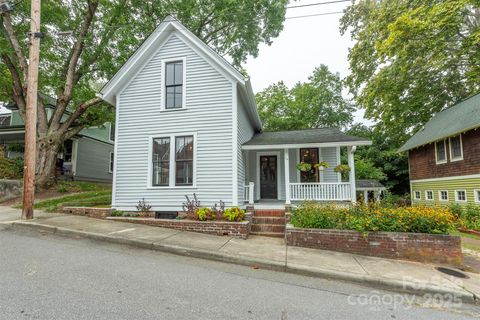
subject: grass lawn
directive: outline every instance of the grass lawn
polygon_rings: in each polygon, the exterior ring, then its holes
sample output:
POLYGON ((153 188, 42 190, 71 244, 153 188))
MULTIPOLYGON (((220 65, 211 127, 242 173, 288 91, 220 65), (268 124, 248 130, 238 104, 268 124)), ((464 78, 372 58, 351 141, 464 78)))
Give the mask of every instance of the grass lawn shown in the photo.
POLYGON ((54 187, 56 194, 56 196, 36 202, 34 207, 38 209, 42 209, 49 212, 56 211, 59 205, 70 206, 82 206, 109 207, 111 204, 111 185, 106 184, 78 181, 61 181, 54 187))
POLYGON ((480 252, 480 237, 476 235, 461 232, 457 230, 450 232, 451 235, 459 236, 462 237, 462 245, 464 248, 479 252, 480 252))

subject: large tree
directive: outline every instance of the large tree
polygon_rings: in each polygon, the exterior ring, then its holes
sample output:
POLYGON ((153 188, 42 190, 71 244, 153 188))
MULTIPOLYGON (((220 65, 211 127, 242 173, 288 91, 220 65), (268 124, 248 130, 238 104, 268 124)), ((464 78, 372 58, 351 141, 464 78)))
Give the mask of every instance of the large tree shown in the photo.
POLYGON ((471 95, 480 91, 480 0, 360 0, 348 8, 341 20, 341 33, 350 32, 352 38, 355 42, 349 53, 349 58, 351 73, 346 82, 358 106, 365 108, 366 117, 376 121, 378 130, 400 142, 416 131, 437 112, 471 95))
POLYGON ((342 82, 338 74, 331 73, 326 65, 322 65, 314 70, 313 74, 309 77, 307 82, 298 82, 293 88, 289 89, 283 82, 279 82, 270 86, 264 90, 256 94, 256 99, 260 116, 262 120, 265 130, 274 131, 326 127, 345 127, 352 122, 352 113, 355 109, 342 95, 342 82))
MULTIPOLYGON (((111 117, 112 111, 95 96, 99 83, 103 83, 112 76, 142 42, 168 14, 174 14, 190 30, 219 53, 229 57, 237 67, 250 55, 257 56, 259 43, 269 43, 282 29, 288 0, 175 0, 50 0, 42 3, 42 31, 45 35, 41 44, 39 92, 57 97, 56 108, 51 118, 47 119, 43 95, 39 95, 38 107, 37 186, 45 186, 53 181, 56 156, 63 142, 79 133, 85 127, 102 124, 111 117)), ((16 103, 21 115, 25 116, 28 38, 30 6, 27 1, 16 2, 15 11, 3 12, 0 17, 0 76, 0 101, 12 101, 16 103)))

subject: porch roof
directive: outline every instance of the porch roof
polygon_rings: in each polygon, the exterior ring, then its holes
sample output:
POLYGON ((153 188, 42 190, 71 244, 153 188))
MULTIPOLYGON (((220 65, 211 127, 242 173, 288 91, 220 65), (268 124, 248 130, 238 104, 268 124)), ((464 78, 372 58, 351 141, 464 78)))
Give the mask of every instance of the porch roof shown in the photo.
POLYGON ((251 140, 243 144, 242 149, 247 150, 273 149, 286 148, 313 147, 344 146, 366 145, 370 145, 372 142, 367 139, 359 137, 347 135, 337 128, 319 128, 315 129, 295 130, 287 131, 265 132, 255 134, 251 140))

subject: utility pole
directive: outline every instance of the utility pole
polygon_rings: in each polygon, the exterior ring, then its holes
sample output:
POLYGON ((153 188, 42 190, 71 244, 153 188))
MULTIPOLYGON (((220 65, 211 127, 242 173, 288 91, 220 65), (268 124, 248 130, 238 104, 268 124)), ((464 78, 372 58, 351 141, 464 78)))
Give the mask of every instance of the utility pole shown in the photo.
POLYGON ((31 31, 29 34, 29 60, 28 69, 27 94, 25 120, 25 141, 24 164, 23 208, 21 219, 33 219, 33 209, 35 189, 36 153, 37 110, 38 71, 39 67, 39 56, 41 32, 40 29, 40 18, 41 0, 31 0, 31 31))

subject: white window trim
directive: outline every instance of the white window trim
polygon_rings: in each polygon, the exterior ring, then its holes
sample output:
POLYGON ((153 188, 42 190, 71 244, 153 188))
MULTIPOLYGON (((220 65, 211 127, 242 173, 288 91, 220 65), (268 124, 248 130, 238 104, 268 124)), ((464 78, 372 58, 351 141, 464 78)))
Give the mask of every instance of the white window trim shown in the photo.
POLYGON ((414 200, 421 200, 421 192, 417 190, 416 190, 413 192, 414 200), (417 192, 419 196, 418 198, 417 196, 417 192))
POLYGON ((435 152, 435 156, 436 164, 443 164, 448 162, 447 156, 446 139, 443 140, 436 141, 434 142, 435 152), (443 141, 445 154, 445 160, 441 160, 441 161, 438 160, 437 143, 443 141))
POLYGON ((479 203, 480 203, 480 189, 474 189, 474 202, 479 203))
POLYGON ((449 138, 449 143, 450 161, 452 162, 459 161, 463 160, 463 149, 462 134, 458 134, 460 135, 454 136, 449 138), (452 145, 451 140, 453 138, 458 136, 460 139, 460 146, 461 156, 456 158, 453 157, 452 145))
POLYGON ((161 74, 161 112, 170 112, 175 111, 182 110, 186 109, 186 69, 187 71, 186 57, 174 57, 170 58, 162 59, 161 74), (166 74, 165 72, 166 68, 166 64, 172 62, 176 61, 182 61, 183 65, 183 82, 182 87, 183 85, 182 92, 182 108, 176 108, 166 109, 166 91, 165 80, 166 74))
POLYGON ((196 189, 197 163, 197 132, 179 132, 177 133, 168 133, 162 134, 152 135, 148 137, 149 141, 148 156, 148 168, 147 185, 147 189, 196 189), (193 141, 194 145, 193 152, 193 174, 192 176, 193 180, 192 185, 179 186, 175 185, 175 172, 176 174, 175 165, 175 138, 183 136, 193 136, 193 141), (153 186, 152 181, 153 166, 152 162, 153 140, 157 138, 170 138, 170 146, 169 169, 169 186, 153 186))
POLYGON ((109 173, 113 173, 112 166, 111 164, 113 164, 114 167, 115 156, 113 159, 113 162, 112 159, 112 155, 114 156, 114 152, 111 152, 110 150, 109 155, 109 164, 108 171, 109 173))
POLYGON ((434 201, 434 194, 433 190, 426 190, 425 193, 425 200, 428 201, 434 201), (432 197, 430 200, 427 195, 430 191, 432 195, 432 197))
POLYGON ((440 202, 447 202, 449 201, 449 197, 448 190, 439 190, 438 193, 438 197, 440 202), (447 199, 442 199, 441 194, 442 192, 446 192, 447 194, 447 199))
POLYGON ((455 190, 455 202, 466 203, 468 199, 467 192, 465 189, 458 189, 460 190, 455 190), (459 200, 458 197, 458 192, 464 192, 465 194, 465 200, 459 200))

